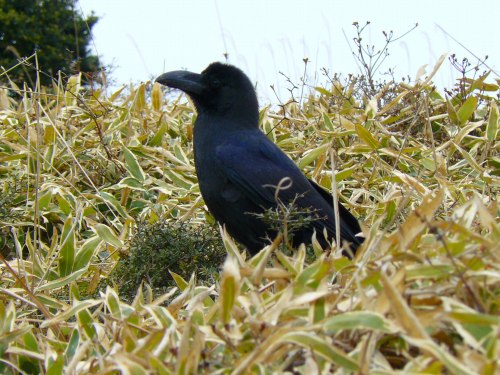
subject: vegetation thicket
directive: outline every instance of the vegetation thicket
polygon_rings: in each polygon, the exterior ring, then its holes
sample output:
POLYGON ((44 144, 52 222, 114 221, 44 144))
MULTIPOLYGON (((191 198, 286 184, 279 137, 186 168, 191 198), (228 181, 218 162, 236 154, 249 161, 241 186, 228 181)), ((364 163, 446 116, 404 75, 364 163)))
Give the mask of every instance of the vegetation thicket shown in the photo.
POLYGON ((99 78, 98 73, 102 68, 98 56, 91 54, 91 33, 92 29, 98 21, 98 17, 93 14, 85 18, 78 10, 78 0, 0 0, 0 83, 10 83, 22 87, 23 82, 28 82, 30 87, 34 87, 35 82, 45 85, 51 85, 53 79, 59 75, 65 79, 77 72, 84 72, 84 81, 89 83, 99 78))
MULTIPOLYGON (((21 91, 15 88, 0 88, 0 220, 1 224, 0 291, 0 374, 29 373, 162 373, 358 373, 494 374, 499 372, 500 243, 499 208, 500 165, 499 118, 500 80, 489 72, 467 71, 446 94, 437 91, 431 79, 443 61, 442 57, 433 71, 413 82, 375 82, 367 75, 347 78, 330 77, 330 84, 302 97, 292 88, 293 101, 260 110, 260 128, 292 158, 307 175, 326 188, 336 187, 339 198, 364 225, 366 240, 354 261, 341 256, 335 247, 329 254, 316 247, 291 251, 276 242, 251 258, 215 226, 201 199, 193 166, 192 136, 194 109, 184 96, 164 96, 159 85, 148 82, 107 94, 102 89, 84 87, 79 74, 55 83, 50 90, 21 91), (21 99, 15 100, 6 91, 14 89, 21 99)), ((279 213, 286 224, 287 211, 279 213)))

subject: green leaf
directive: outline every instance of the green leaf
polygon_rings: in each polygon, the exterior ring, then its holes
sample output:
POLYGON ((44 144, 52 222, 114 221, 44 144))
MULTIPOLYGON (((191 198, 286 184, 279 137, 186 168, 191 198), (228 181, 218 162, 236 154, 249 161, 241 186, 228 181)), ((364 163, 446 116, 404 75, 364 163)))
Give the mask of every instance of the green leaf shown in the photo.
POLYGON ((356 131, 358 135, 362 141, 373 149, 379 149, 381 146, 380 142, 373 136, 369 130, 359 124, 355 124, 356 128, 356 131))
POLYGON ((464 323, 481 325, 492 326, 500 325, 500 317, 498 316, 487 314, 476 313, 456 312, 450 312, 448 315, 453 319, 459 322, 464 323))
POLYGON ((148 145, 154 147, 161 146, 162 142, 163 135, 165 134, 168 129, 168 126, 166 122, 163 122, 156 133, 151 140, 150 140, 148 145))
POLYGON ((331 145, 329 144, 324 144, 318 147, 307 151, 301 159, 299 160, 298 165, 300 169, 302 169, 310 164, 315 160, 321 155, 325 154, 329 149, 331 145))
POLYGON ((479 173, 483 173, 483 168, 479 165, 474 157, 468 152, 461 147, 459 147, 455 142, 454 145, 461 154, 465 160, 469 163, 469 165, 473 168, 479 173))
POLYGON ((40 193, 38 196, 38 209, 41 210, 45 210, 48 206, 50 203, 52 199, 52 193, 51 189, 50 189, 40 193))
POLYGON ((109 205, 117 211, 122 217, 126 218, 130 217, 129 216, 123 207, 117 199, 112 195, 106 192, 102 191, 98 193, 105 203, 109 205))
POLYGON ((100 304, 103 302, 100 300, 87 299, 82 301, 75 301, 72 306, 68 309, 63 310, 59 314, 48 320, 43 321, 41 325, 42 328, 49 327, 55 324, 65 322, 69 319, 73 318, 76 315, 81 311, 100 304))
MULTIPOLYGON (((151 305, 147 305, 144 309, 151 313, 150 314, 151 316, 161 328, 168 328, 177 323, 176 319, 172 315, 167 308, 160 306, 151 305)), ((172 291, 177 291, 177 289, 173 287, 172 291)))
POLYGON ((7 332, 12 330, 13 328, 16 317, 16 310, 13 302, 9 303, 7 307, 5 305, 3 299, 0 303, 0 334, 4 335, 6 331, 7 332))
POLYGON ((232 317, 232 311, 238 295, 240 290, 239 286, 240 276, 238 264, 234 257, 228 256, 224 265, 221 283, 221 309, 222 319, 225 324, 229 323, 232 317))
POLYGON ((59 193, 56 197, 58 204, 59 207, 64 214, 69 215, 72 211, 74 208, 73 201, 69 201, 66 197, 59 193))
POLYGON ((31 351, 36 352, 40 352, 40 350, 37 339, 33 332, 30 330, 23 335, 23 342, 25 346, 25 348, 31 351))
POLYGON ((125 177, 116 185, 121 188, 126 187, 130 188, 134 190, 145 191, 144 186, 141 182, 136 179, 132 177, 125 177))
POLYGON ((284 342, 296 343, 297 344, 310 349, 315 355, 318 355, 331 362, 336 364, 349 371, 358 371, 359 367, 356 361, 355 361, 345 354, 342 350, 335 347, 322 338, 317 336, 313 333, 305 332, 291 332, 293 333, 288 333, 282 336, 279 341, 284 342))
POLYGON ((447 265, 420 265, 416 264, 408 267, 406 273, 408 280, 424 278, 440 278, 447 277, 452 274, 453 274, 454 270, 453 266, 447 265))
POLYGON ((458 123, 458 116, 456 111, 453 105, 450 100, 447 100, 446 102, 447 106, 447 110, 450 121, 454 124, 458 123))
POLYGON ((96 224, 95 229, 95 230, 99 237, 107 243, 115 247, 115 248, 119 248, 123 247, 123 244, 120 239, 119 239, 111 228, 104 224, 96 224))
POLYGON ((52 290, 57 289, 69 284, 74 281, 75 281, 80 278, 80 276, 87 270, 83 269, 81 269, 68 275, 46 283, 36 288, 37 293, 38 292, 48 290, 52 290))
POLYGON ((324 95, 329 97, 333 96, 332 92, 329 91, 322 87, 318 86, 314 88, 315 90, 324 95))
POLYGON ((55 360, 54 360, 50 357, 48 357, 48 361, 47 370, 45 373, 47 375, 61 375, 63 374, 64 364, 64 357, 62 354, 58 354, 55 360))
POLYGON ((345 168, 335 173, 335 181, 338 182, 345 180, 352 176, 353 172, 360 167, 357 166, 356 166, 349 168, 345 168))
POLYGON ((66 276, 70 274, 73 270, 74 263, 75 257, 75 229, 73 223, 73 219, 70 215, 65 222, 63 228, 62 234, 60 238, 61 240, 61 244, 59 258, 59 270, 60 276, 66 276))
POLYGON ((116 293, 113 289, 108 286, 105 293, 106 305, 110 312, 113 317, 119 320, 122 318, 121 310, 120 305, 120 301, 116 293))
POLYGON ((127 170, 131 175, 133 177, 137 180, 141 182, 144 182, 145 178, 145 174, 140 166, 136 157, 125 145, 122 145, 122 151, 124 155, 125 161, 125 165, 127 170))
POLYGON ((477 107, 478 99, 476 96, 469 96, 459 109, 457 112, 457 116, 460 124, 462 125, 466 123, 472 115, 477 107))
POLYGON ((436 171, 436 167, 434 159, 428 158, 422 158, 419 162, 428 170, 432 172, 436 171))
POLYGON ((313 321, 316 323, 323 320, 325 318, 326 312, 326 307, 325 298, 321 298, 313 302, 313 309, 314 307, 313 314, 313 321))
POLYGON ((65 351, 64 356, 66 360, 67 361, 71 360, 74 356, 77 351, 80 341, 80 334, 78 330, 79 329, 74 329, 72 333, 65 351))
POLYGON ((177 285, 181 291, 183 291, 187 288, 188 284, 188 282, 178 274, 174 272, 169 270, 169 272, 177 285))
POLYGON ((188 180, 178 173, 173 171, 169 169, 165 169, 165 174, 172 180, 174 184, 187 190, 189 190, 193 187, 194 183, 188 180))
POLYGON ((458 144, 461 144, 464 138, 470 134, 472 132, 478 128, 483 126, 485 121, 481 120, 480 121, 474 122, 469 122, 467 125, 463 126, 454 138, 454 142, 458 144))
POLYGON ((87 239, 76 255, 74 269, 77 270, 89 267, 90 261, 96 250, 100 245, 102 241, 101 237, 95 236, 94 237, 87 239))
POLYGON ((335 129, 331 120, 326 112, 323 112, 323 120, 326 128, 329 130, 333 131, 335 129))
POLYGON ((79 326, 83 328, 82 332, 83 331, 89 340, 93 341, 97 336, 97 331, 94 325, 94 321, 92 317, 92 316, 87 309, 83 309, 78 311, 77 312, 77 318, 79 325, 79 326))
POLYGON ((338 331, 346 329, 352 330, 357 329, 368 329, 388 333, 392 333, 396 331, 384 317, 383 315, 377 313, 364 311, 360 311, 358 312, 348 312, 334 316, 326 320, 323 326, 329 334, 338 332, 338 331))

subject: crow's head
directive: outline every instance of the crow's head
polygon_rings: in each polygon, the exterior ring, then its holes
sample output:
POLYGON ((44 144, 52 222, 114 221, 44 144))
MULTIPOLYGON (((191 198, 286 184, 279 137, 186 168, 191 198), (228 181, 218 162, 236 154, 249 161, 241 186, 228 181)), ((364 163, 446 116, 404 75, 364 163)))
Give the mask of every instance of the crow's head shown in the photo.
POLYGON ((200 74, 187 71, 174 71, 162 74, 155 80, 160 84, 179 89, 183 91, 190 96, 198 112, 209 115, 221 115, 227 118, 238 118, 251 120, 252 123, 258 121, 258 102, 254 88, 248 77, 239 69, 231 65, 216 62, 211 64, 200 74))

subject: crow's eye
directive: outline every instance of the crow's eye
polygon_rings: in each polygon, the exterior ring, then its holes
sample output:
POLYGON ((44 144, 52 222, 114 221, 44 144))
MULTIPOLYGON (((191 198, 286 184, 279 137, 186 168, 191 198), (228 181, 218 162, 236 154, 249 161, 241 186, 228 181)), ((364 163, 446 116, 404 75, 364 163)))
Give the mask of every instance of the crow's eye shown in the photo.
POLYGON ((216 79, 212 79, 210 82, 211 87, 214 88, 219 88, 222 84, 222 82, 220 80, 216 79))

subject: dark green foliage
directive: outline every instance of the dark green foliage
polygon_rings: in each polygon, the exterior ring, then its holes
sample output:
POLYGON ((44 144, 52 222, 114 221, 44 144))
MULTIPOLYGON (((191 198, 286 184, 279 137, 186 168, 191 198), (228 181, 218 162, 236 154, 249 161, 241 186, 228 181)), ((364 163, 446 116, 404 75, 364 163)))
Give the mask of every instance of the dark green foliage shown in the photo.
MULTIPOLYGON (((297 207, 294 200, 287 204, 280 202, 278 206, 279 207, 266 209, 262 214, 254 214, 261 218, 272 230, 283 234, 283 240, 280 246, 281 250, 288 254, 295 251, 292 244, 292 241, 294 233, 303 228, 309 226, 315 221, 319 219, 317 211, 297 207)), ((310 260, 314 260, 314 254, 312 245, 306 246, 308 255, 310 260)))
POLYGON ((112 279, 118 284, 120 293, 123 298, 133 298, 142 282, 149 284, 153 289, 159 292, 164 292, 169 288, 176 285, 169 271, 177 273, 185 279, 189 279, 194 271, 199 284, 213 284, 226 257, 226 252, 219 232, 216 227, 205 224, 194 225, 187 222, 176 223, 170 222, 163 222, 151 225, 139 223, 136 235, 132 241, 129 254, 120 260, 114 273, 112 279))
POLYGON ((14 244, 12 238, 12 234, 11 230, 13 223, 20 219, 21 214, 20 214, 19 210, 15 210, 16 206, 24 202, 27 182, 25 178, 20 178, 12 175, 5 179, 4 184, 0 188, 0 254, 6 259, 10 259, 15 256, 14 244))
MULTIPOLYGON (((91 30, 98 20, 93 14, 85 19, 77 10, 78 5, 76 0, 0 0, 0 65, 6 70, 12 69, 7 73, 9 78, 18 85, 27 82, 33 87, 37 77, 35 62, 33 58, 14 68, 18 63, 20 59, 30 56, 37 52, 38 63, 40 71, 40 80, 43 85, 49 85, 53 77, 57 76, 60 70, 64 77, 79 72, 91 74, 97 72, 100 68, 98 56, 91 55, 88 47, 91 41, 91 30)), ((7 81, 6 76, 0 76, 0 81, 7 81)))

